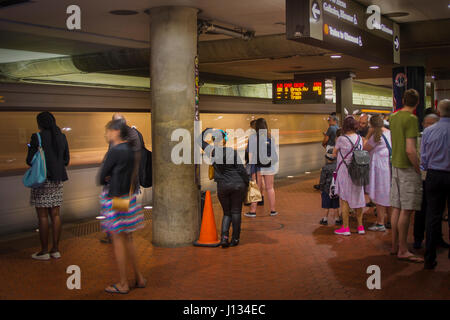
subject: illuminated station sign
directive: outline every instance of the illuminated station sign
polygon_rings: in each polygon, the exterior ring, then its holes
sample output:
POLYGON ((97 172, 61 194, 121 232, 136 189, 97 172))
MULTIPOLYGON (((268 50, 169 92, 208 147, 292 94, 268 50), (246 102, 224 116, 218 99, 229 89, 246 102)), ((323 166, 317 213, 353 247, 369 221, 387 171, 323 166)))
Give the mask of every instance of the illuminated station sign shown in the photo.
POLYGON ((286 35, 287 39, 306 43, 341 53, 382 64, 400 63, 400 30, 398 25, 391 20, 381 16, 380 7, 373 5, 366 7, 352 0, 286 0, 286 35))
POLYGON ((318 81, 310 80, 306 81, 288 80, 277 80, 273 82, 273 95, 272 97, 273 103, 279 104, 294 103, 324 103, 325 99, 324 80, 316 80, 318 81))

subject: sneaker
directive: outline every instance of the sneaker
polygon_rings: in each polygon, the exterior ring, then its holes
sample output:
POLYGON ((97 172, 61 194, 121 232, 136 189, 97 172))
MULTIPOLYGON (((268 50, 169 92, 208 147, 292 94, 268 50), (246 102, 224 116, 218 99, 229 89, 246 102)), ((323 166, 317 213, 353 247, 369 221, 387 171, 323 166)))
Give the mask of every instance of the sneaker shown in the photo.
POLYGON ((46 260, 50 260, 50 255, 49 253, 38 255, 38 253, 34 253, 31 257, 36 260, 40 260, 42 261, 46 260))
POLYGON ((256 213, 248 212, 244 214, 247 218, 248 217, 255 218, 256 217, 256 213))
POLYGON ((364 226, 359 226, 357 229, 358 234, 365 234, 365 231, 364 226))
POLYGON ((373 226, 368 227, 368 230, 371 231, 376 231, 385 232, 386 230, 385 226, 384 225, 376 224, 371 225, 373 226))
POLYGON ((319 223, 322 225, 328 226, 326 225, 328 225, 328 221, 324 218, 322 218, 319 223))
POLYGON ((313 186, 314 188, 315 189, 320 191, 320 184, 317 184, 313 186))
POLYGON ((61 258, 61 255, 59 251, 55 252, 51 252, 50 255, 52 258, 57 259, 61 258))
POLYGON ((335 224, 341 226, 342 226, 343 222, 342 218, 341 218, 337 220, 335 220, 335 224))
POLYGON ((340 235, 350 236, 351 234, 350 229, 349 227, 345 228, 344 227, 339 229, 338 229, 334 231, 335 234, 340 235))
POLYGON ((278 215, 278 212, 276 211, 271 211, 270 216, 274 216, 278 215))

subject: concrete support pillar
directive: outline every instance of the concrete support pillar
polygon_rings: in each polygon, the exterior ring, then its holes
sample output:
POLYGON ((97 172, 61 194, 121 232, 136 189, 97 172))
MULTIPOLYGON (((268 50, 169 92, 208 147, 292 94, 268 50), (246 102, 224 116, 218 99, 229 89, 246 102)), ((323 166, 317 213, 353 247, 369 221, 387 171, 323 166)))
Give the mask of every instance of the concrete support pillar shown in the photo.
POLYGON ((171 149, 179 142, 171 142, 171 136, 173 131, 179 128, 187 129, 191 135, 191 145, 193 145, 195 107, 195 58, 197 54, 197 9, 185 7, 158 7, 150 10, 150 33, 151 55, 150 59, 151 81, 153 176, 153 210, 152 214, 153 234, 153 244, 157 246, 173 247, 187 245, 191 245, 193 241, 197 239, 199 227, 199 211, 198 190, 195 180, 195 168, 193 162, 193 147, 191 151, 192 164, 174 164, 171 160, 171 149))
POLYGON ((340 123, 340 127, 342 127, 343 121, 345 117, 344 108, 352 115, 353 109, 353 91, 352 76, 346 77, 336 77, 336 112, 339 118, 340 123))

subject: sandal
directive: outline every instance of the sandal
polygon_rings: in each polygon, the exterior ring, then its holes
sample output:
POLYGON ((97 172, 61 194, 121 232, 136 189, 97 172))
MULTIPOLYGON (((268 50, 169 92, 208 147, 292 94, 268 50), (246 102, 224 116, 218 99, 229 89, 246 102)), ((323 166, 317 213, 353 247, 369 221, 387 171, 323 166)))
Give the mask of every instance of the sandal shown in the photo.
POLYGON ((118 294, 128 294, 129 292, 129 290, 125 291, 121 291, 118 289, 116 284, 112 284, 110 287, 114 288, 112 290, 108 288, 105 288, 105 292, 109 293, 118 294))
POLYGON ((401 261, 404 261, 414 263, 424 263, 424 259, 414 255, 410 255, 412 256, 403 257, 399 257, 397 258, 401 261))
POLYGON ((140 289, 146 288, 147 282, 147 280, 145 280, 143 285, 139 285, 137 281, 135 283, 135 288, 142 288, 140 289))

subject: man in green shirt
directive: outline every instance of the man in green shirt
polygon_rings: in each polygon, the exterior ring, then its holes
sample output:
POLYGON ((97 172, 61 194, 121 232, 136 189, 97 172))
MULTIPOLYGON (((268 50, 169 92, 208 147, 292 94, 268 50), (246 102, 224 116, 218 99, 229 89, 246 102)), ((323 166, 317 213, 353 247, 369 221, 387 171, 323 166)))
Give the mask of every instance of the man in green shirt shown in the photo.
POLYGON ((404 92, 403 101, 404 107, 390 117, 390 125, 392 140, 392 179, 391 198, 392 214, 391 218, 392 230, 392 254, 396 254, 399 259, 411 262, 422 263, 423 259, 416 256, 408 250, 407 239, 410 221, 410 216, 417 210, 421 210, 422 192, 422 186, 419 163, 420 164, 416 146, 419 135, 418 120, 413 113, 419 103, 419 95, 417 91, 412 88, 404 92))

